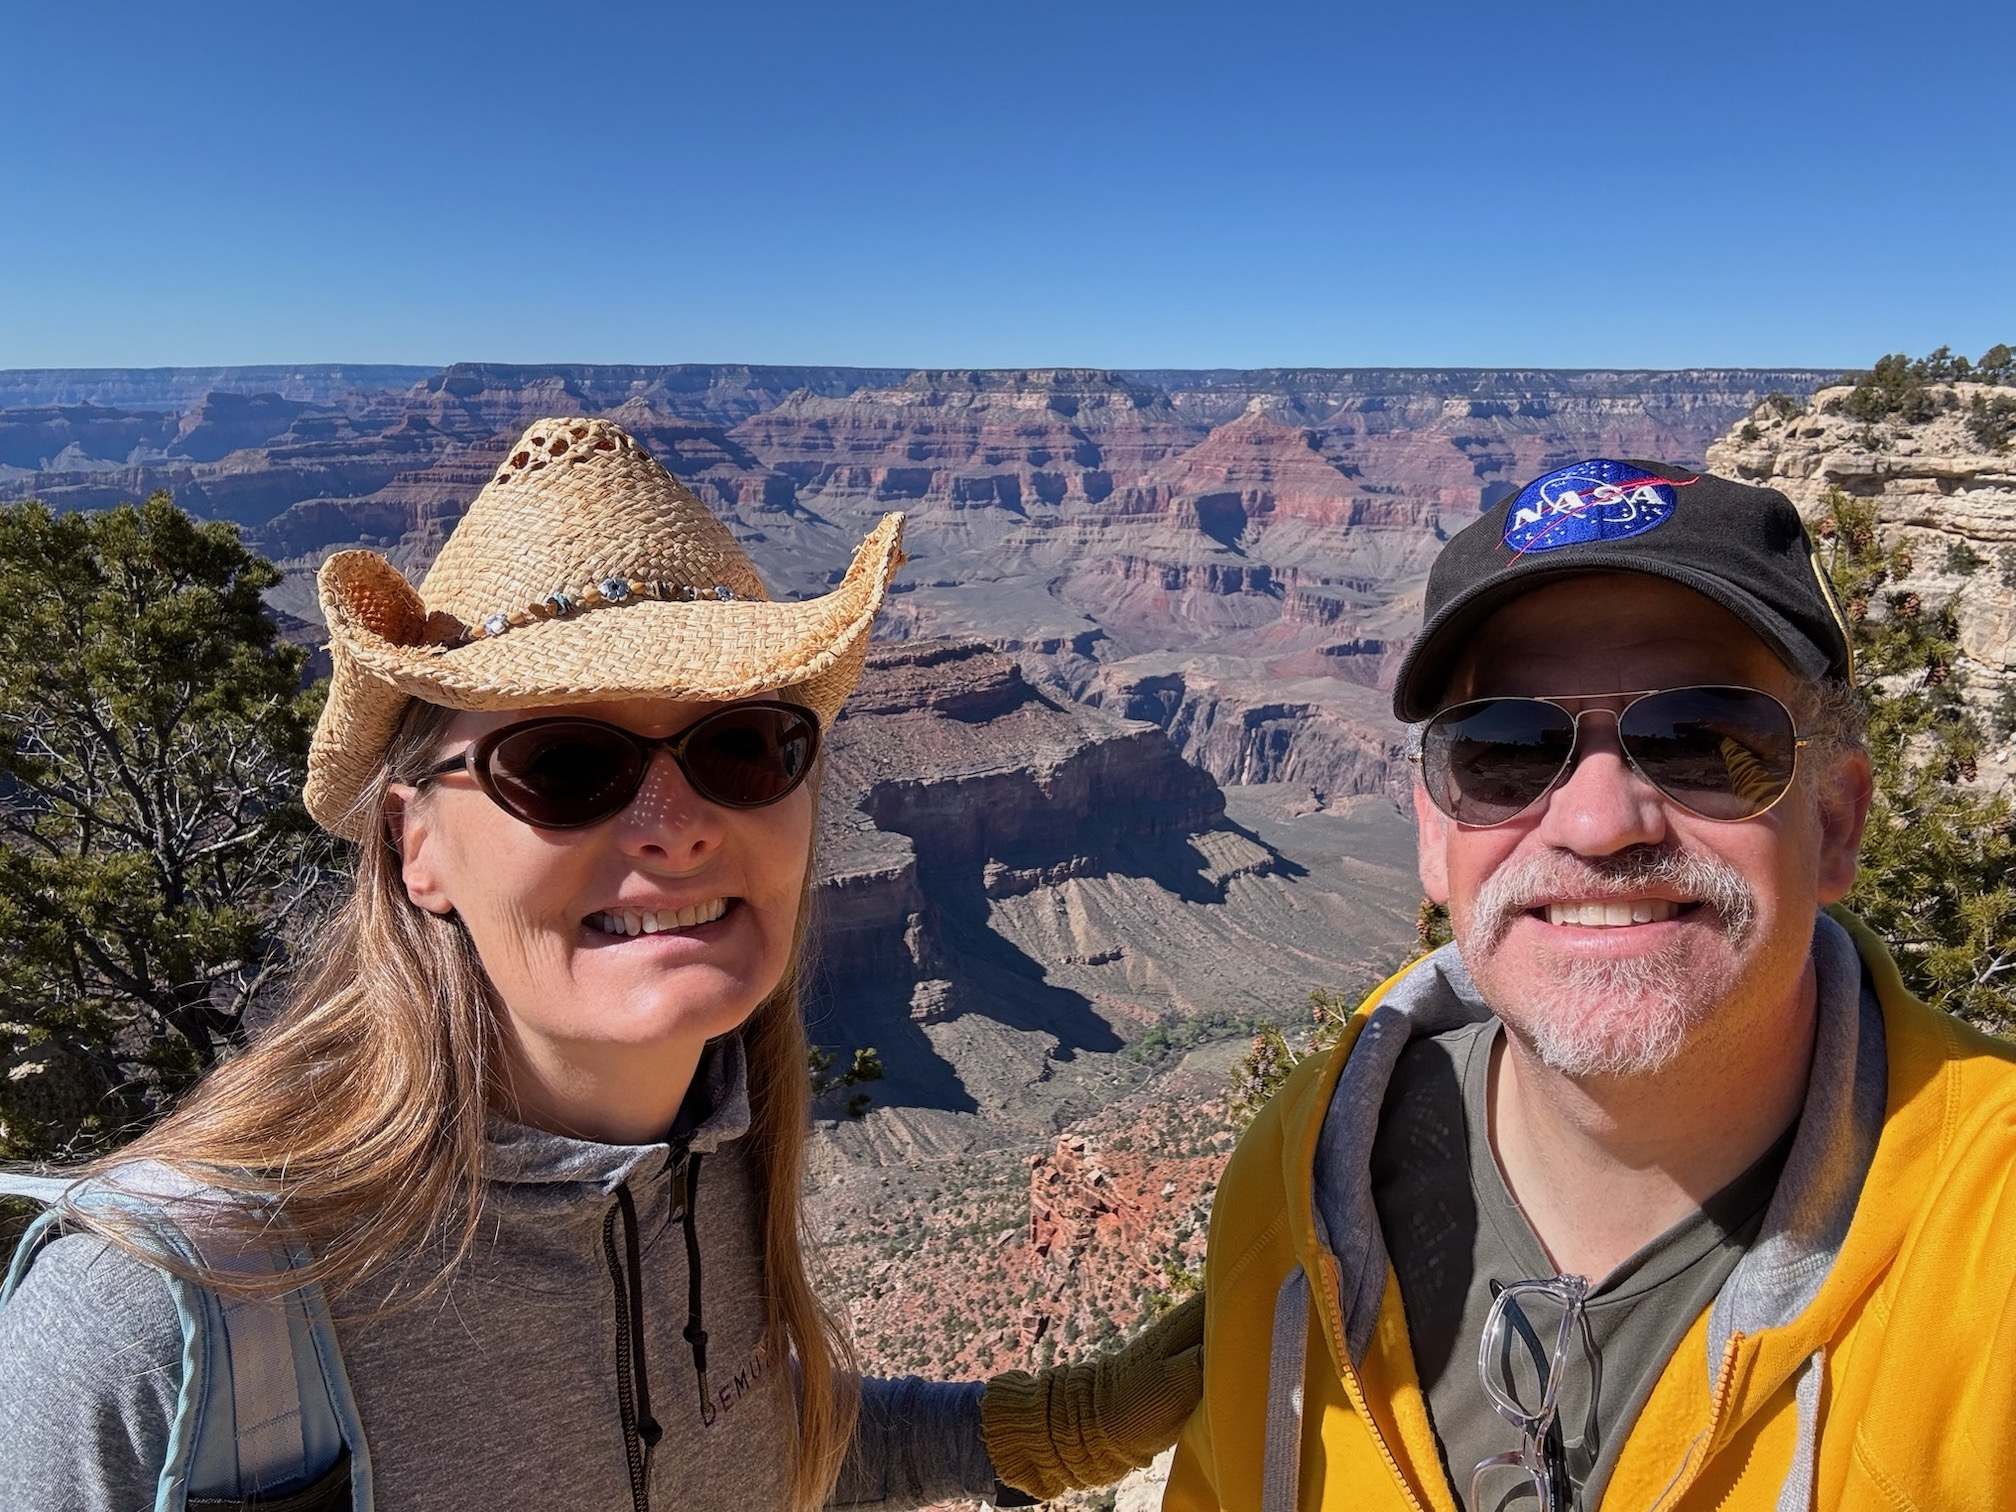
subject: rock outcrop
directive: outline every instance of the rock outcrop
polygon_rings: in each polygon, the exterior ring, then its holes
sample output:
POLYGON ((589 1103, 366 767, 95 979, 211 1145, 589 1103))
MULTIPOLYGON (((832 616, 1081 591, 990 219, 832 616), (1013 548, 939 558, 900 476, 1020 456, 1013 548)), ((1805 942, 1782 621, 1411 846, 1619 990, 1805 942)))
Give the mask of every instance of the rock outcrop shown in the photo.
POLYGON ((737 439, 797 480, 803 490, 837 499, 856 496, 877 503, 926 502, 951 511, 998 509, 1018 516, 1069 504, 1095 504, 1110 495, 1117 479, 1135 481, 1152 464, 1197 442, 1204 428, 1175 414, 1164 393, 1107 371, 1053 370, 1024 372, 919 372, 887 388, 864 388, 840 398, 800 392, 736 427, 737 439))
POLYGON ((1215 676, 1208 664, 1145 657, 1105 671, 1081 694, 1086 702, 1160 725, 1184 757, 1225 785, 1288 783, 1308 788, 1322 801, 1371 793, 1403 796, 1408 782, 1404 741, 1388 715, 1379 685, 1388 679, 1390 662, 1405 642, 1333 642, 1322 653, 1363 663, 1360 677, 1329 670, 1327 677, 1278 675, 1265 681, 1215 676), (1166 670, 1155 668, 1156 661, 1173 662, 1166 670), (1338 677, 1354 687, 1337 686, 1338 677))
POLYGON ((881 1170, 850 1165, 831 1177, 814 1204, 828 1238, 824 1253, 868 1368, 965 1377, 1082 1355, 1139 1324, 1202 1260, 1210 1202, 1234 1139, 1225 1124, 1226 1046, 1170 1069, 1147 1086, 1115 1092, 1101 1110, 1021 1159, 961 1152, 881 1170))
POLYGON ((2016 449, 1987 447, 1967 424, 1973 399, 2016 398, 2016 389, 1961 382, 1934 386, 1932 417, 1914 422, 1893 417, 1873 423, 1856 419, 1842 409, 1849 387, 1823 388, 1808 406, 1766 402, 1707 450, 1708 468, 1780 489, 1810 518, 1819 512, 1828 489, 1876 502, 1880 530, 1906 545, 1913 570, 1893 584, 1898 591, 1917 593, 1925 603, 1952 603, 1957 621, 1966 697, 1996 741, 1982 767, 1989 780, 2016 781, 2016 733, 2006 729, 2007 709, 2016 699, 2016 449))

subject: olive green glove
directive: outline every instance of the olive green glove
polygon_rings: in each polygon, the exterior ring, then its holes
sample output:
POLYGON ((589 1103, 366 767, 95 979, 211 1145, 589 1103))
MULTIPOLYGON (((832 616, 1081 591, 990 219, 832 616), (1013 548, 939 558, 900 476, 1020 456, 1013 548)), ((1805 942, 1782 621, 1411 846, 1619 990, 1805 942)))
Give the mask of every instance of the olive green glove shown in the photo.
POLYGON ((1000 1480, 1044 1501, 1067 1490, 1105 1485, 1146 1464, 1173 1442, 1201 1396, 1204 1296, 1199 1292, 1118 1349, 1088 1362, 1057 1365, 1038 1373, 1011 1370, 988 1380, 980 1405, 984 1440, 1000 1480))

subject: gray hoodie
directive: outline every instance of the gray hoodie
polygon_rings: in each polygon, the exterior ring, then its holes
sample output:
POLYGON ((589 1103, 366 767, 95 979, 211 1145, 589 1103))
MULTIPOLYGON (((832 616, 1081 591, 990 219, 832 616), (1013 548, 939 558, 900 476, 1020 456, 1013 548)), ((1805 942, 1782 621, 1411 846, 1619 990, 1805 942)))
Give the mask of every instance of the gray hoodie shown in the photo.
MULTIPOLYGON (((784 1508, 790 1477, 791 1369, 764 1356, 759 1224, 746 1134, 750 1108, 739 1040, 709 1050, 689 1102, 685 1208, 672 1144, 611 1147, 498 1122, 492 1129, 488 1193, 476 1246, 445 1288, 418 1304, 379 1314, 387 1282, 339 1300, 334 1310, 343 1356, 367 1437, 378 1512, 430 1509, 636 1508, 641 1484, 651 1507, 696 1512, 784 1508)), ((0 1512, 141 1512, 152 1507, 181 1378, 181 1323, 160 1274, 89 1235, 72 1235, 49 1245, 0 1319, 0 1512)), ((943 1386, 906 1380, 865 1382, 862 1422, 837 1501, 894 1510, 993 1490, 995 1480, 979 1435, 978 1383, 943 1386)))

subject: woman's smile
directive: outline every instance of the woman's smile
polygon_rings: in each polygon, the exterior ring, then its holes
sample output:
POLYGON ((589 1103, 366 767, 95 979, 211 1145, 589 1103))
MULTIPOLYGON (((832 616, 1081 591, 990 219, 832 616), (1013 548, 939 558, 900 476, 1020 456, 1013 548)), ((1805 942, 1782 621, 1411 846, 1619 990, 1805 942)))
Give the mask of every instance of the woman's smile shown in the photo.
POLYGON ((609 935, 638 936, 675 931, 690 931, 721 919, 739 899, 715 898, 700 903, 687 905, 622 905, 598 911, 590 915, 585 922, 588 927, 609 935))

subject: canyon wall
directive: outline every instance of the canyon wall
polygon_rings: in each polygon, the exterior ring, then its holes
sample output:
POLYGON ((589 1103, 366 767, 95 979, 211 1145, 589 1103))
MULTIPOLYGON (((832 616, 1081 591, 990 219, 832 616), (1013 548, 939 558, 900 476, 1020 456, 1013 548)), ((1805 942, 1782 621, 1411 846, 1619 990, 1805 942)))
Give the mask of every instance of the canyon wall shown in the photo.
POLYGON ((913 371, 826 367, 470 364, 426 374, 355 368, 0 374, 0 498, 41 497, 57 507, 102 507, 164 487, 196 514, 232 520, 288 574, 269 601, 313 634, 313 572, 332 551, 368 545, 417 577, 519 427, 541 413, 602 413, 619 420, 720 511, 783 597, 824 592, 869 524, 888 508, 907 511, 909 563, 877 631, 884 640, 973 637, 1013 656, 1046 696, 1119 708, 1163 726, 1186 756, 1222 783, 1290 780, 1346 797, 1392 784, 1395 733, 1379 701, 1418 615, 1420 582, 1442 541, 1506 488, 1569 459, 1596 454, 1692 461, 1772 390, 1803 397, 1832 375, 1809 371, 1274 370, 1153 373, 1071 369, 913 371))
POLYGON ((2016 398, 2016 389, 1961 382, 1933 385, 1930 417, 1915 421, 1891 415, 1873 423, 1855 418, 1842 407, 1851 391, 1846 385, 1821 389, 1805 407, 1766 403, 1707 449, 1710 469, 1780 489, 1810 518, 1818 516, 1829 488, 1876 503, 1879 530, 1907 547, 1911 569, 1887 588, 1917 594, 1925 604, 1952 604, 1958 624, 1963 694, 1992 740, 1981 768, 1988 782, 2016 783, 2016 449, 1986 445, 1967 424, 1973 399, 2016 398))
POLYGON ((1118 1053, 1154 1025, 1204 1020, 1230 1027, 1293 1011, 1312 987, 1369 975, 1405 936, 1412 881, 1354 897, 1308 877, 1308 869, 1229 817, 1219 784, 1181 754, 1156 723, 1044 695, 1011 658, 976 641, 946 639, 879 647, 828 744, 823 795, 814 1026, 838 1050, 872 1043, 888 1071, 874 1095, 883 1107, 909 1109, 909 1134, 936 1144, 970 1142, 979 1131, 936 1114, 949 1112, 1037 1131, 1053 1126, 1059 1109, 1096 1106, 1118 1053))

